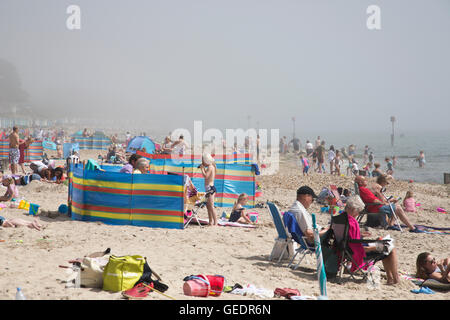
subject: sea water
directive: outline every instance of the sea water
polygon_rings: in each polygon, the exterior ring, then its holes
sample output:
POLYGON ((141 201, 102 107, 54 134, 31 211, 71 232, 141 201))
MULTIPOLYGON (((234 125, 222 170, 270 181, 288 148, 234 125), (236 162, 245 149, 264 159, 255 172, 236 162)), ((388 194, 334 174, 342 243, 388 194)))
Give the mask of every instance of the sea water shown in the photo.
MULTIPOLYGON (((348 133, 318 134, 305 136, 301 141, 303 148, 308 138, 313 144, 319 134, 322 140, 326 142, 326 150, 332 145, 339 150, 344 146, 347 153, 349 144, 356 144, 356 160, 360 169, 364 166, 363 160, 364 146, 368 145, 374 156, 374 162, 380 163, 383 172, 387 169, 385 157, 397 156, 397 160, 394 169, 394 178, 402 180, 412 180, 418 182, 438 183, 443 184, 443 173, 450 173, 450 131, 443 131, 439 132, 404 132, 396 133, 394 137, 394 147, 391 146, 391 133, 348 133), (419 164, 416 160, 421 150, 425 153, 426 164, 423 168, 419 168, 419 164)), ((345 174, 347 162, 345 159, 341 172, 345 174)))

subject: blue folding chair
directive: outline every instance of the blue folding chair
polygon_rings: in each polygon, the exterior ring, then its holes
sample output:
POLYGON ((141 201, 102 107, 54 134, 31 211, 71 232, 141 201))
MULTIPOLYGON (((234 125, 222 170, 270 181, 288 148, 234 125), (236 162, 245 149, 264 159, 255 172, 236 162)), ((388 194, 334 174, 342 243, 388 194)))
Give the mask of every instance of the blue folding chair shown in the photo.
POLYGON ((288 267, 292 267, 292 265, 297 255, 298 254, 302 255, 299 261, 293 269, 297 269, 304 258, 308 254, 315 254, 315 249, 314 245, 311 246, 307 244, 306 238, 303 234, 302 230, 299 226, 295 217, 291 212, 285 212, 283 218, 284 224, 287 228, 293 240, 299 245, 297 249, 288 266, 288 267))
POLYGON ((271 202, 267 202, 268 207, 270 212, 278 234, 278 236, 275 240, 275 243, 269 259, 271 262, 275 252, 279 246, 282 246, 282 252, 278 260, 279 264, 285 253, 288 253, 289 258, 289 251, 288 247, 292 240, 287 231, 280 214, 279 210, 276 205, 271 202))

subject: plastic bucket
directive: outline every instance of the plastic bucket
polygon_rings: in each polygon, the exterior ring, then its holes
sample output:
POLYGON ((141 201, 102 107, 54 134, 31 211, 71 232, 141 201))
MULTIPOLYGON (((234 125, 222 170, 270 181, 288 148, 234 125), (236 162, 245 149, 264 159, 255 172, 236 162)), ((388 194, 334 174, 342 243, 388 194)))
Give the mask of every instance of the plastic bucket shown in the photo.
POLYGON ((29 206, 29 214, 32 215, 36 215, 38 212, 40 206, 36 204, 30 203, 29 206))
POLYGON ((251 221, 255 223, 258 221, 259 214, 256 212, 252 212, 248 213, 248 215, 251 221))
POLYGON ((183 287, 183 291, 185 295, 189 296, 206 297, 208 296, 210 291, 210 287, 209 283, 205 278, 204 276, 196 276, 189 280, 184 283, 183 287))
POLYGON ((18 206, 19 209, 29 210, 30 206, 30 203, 29 202, 25 200, 21 200, 18 206))
POLYGON ((220 296, 223 291, 224 285, 225 280, 223 276, 219 275, 207 275, 206 277, 208 278, 210 285, 210 290, 209 295, 218 297, 219 296, 220 296))

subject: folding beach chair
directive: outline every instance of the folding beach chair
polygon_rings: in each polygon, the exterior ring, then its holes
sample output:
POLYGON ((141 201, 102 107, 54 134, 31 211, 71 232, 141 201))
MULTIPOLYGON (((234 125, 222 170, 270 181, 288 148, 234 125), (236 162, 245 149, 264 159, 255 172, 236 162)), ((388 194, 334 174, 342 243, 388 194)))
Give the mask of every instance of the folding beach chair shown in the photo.
POLYGON ((203 193, 197 192, 198 195, 202 195, 201 199, 195 203, 194 208, 191 212, 192 213, 184 225, 185 228, 195 217, 195 220, 201 228, 201 226, 200 219, 198 215, 198 211, 202 208, 206 207, 208 197, 214 193, 216 191, 209 191, 205 193, 203 193))
POLYGON ((187 216, 187 220, 184 224, 184 227, 188 227, 187 226, 194 218, 195 220, 200 227, 202 227, 199 216, 198 215, 198 211, 206 206, 206 200, 207 198, 205 193, 197 193, 201 197, 195 199, 193 205, 192 203, 193 208, 194 209, 190 210, 191 214, 190 216, 187 216))
POLYGON ((297 264, 293 268, 295 271, 299 266, 302 261, 307 254, 315 255, 315 249, 314 245, 310 246, 307 242, 306 238, 303 234, 302 230, 299 226, 295 217, 291 212, 285 212, 283 218, 284 225, 286 226, 293 240, 298 244, 298 248, 295 251, 295 253, 288 265, 288 267, 292 267, 294 261, 298 253, 301 257, 297 264))
POLYGON ((382 188, 381 193, 385 199, 389 204, 390 210, 394 217, 396 221, 396 223, 401 233, 403 231, 401 227, 400 221, 399 220, 392 206, 392 204, 389 200, 393 197, 392 196, 388 198, 384 193, 385 192, 385 188, 382 188))
POLYGON ((338 191, 338 189, 336 185, 330 185, 330 190, 333 195, 336 199, 336 202, 339 207, 343 207, 344 205, 340 197, 340 195, 338 191))
POLYGON ((267 202, 268 207, 270 212, 278 234, 278 236, 275 240, 275 244, 268 260, 272 261, 275 253, 278 250, 282 250, 278 260, 278 264, 287 252, 289 258, 289 254, 290 256, 289 250, 289 246, 292 245, 292 238, 289 236, 285 226, 281 217, 281 215, 276 205, 271 202, 267 202))
POLYGON ((331 222, 331 229, 333 230, 335 242, 334 241, 334 246, 340 257, 338 264, 337 278, 339 283, 342 279, 342 274, 345 267, 349 262, 358 267, 353 273, 351 270, 347 269, 351 277, 356 280, 354 276, 359 272, 363 274, 363 280, 367 277, 368 273, 364 269, 365 267, 375 263, 380 260, 382 260, 384 256, 382 254, 378 255, 374 258, 365 260, 363 266, 357 266, 357 264, 353 258, 353 252, 349 246, 349 243, 359 243, 363 244, 376 243, 382 243, 386 245, 389 243, 389 240, 361 239, 350 239, 348 234, 349 228, 348 216, 346 212, 333 216, 331 222))

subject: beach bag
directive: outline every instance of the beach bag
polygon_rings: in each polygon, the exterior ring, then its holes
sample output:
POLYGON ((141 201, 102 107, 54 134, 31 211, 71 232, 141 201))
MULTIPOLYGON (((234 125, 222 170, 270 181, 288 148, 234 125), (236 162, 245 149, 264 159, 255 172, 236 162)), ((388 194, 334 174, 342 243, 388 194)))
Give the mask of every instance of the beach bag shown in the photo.
POLYGON ((287 250, 284 250, 286 242, 286 240, 284 239, 275 239, 274 247, 273 247, 271 256, 273 261, 274 260, 279 260, 281 255, 283 254, 282 260, 288 260, 292 258, 294 254, 294 249, 293 242, 289 239, 288 244, 287 250))
POLYGON ((93 288, 103 288, 103 276, 104 270, 109 260, 109 256, 105 256, 103 257, 94 257, 96 258, 86 257, 84 258, 81 264, 80 281, 80 285, 84 287, 93 288))
POLYGON ((335 241, 334 233, 332 229, 329 229, 321 238, 321 247, 322 251, 323 263, 327 278, 331 279, 336 277, 338 270, 338 256, 336 252, 334 241, 335 241))
POLYGON ((125 291, 134 287, 134 286, 142 277, 146 260, 142 256, 138 255, 117 257, 118 256, 111 255, 103 273, 103 290, 116 292, 121 291, 125 291))

